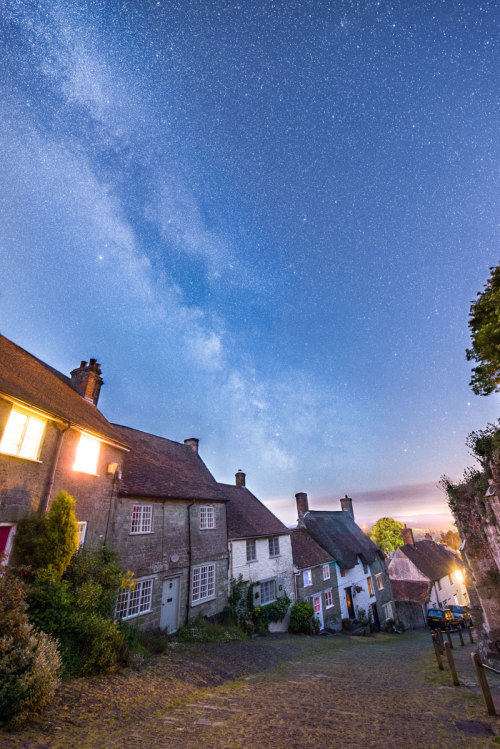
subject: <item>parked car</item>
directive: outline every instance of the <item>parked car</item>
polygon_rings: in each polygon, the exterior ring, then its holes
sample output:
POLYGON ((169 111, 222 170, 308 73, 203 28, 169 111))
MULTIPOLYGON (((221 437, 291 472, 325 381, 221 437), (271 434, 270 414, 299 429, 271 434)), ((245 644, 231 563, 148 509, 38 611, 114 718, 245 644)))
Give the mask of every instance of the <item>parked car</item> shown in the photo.
POLYGON ((443 629, 450 629, 458 625, 458 620, 449 608, 444 609, 440 608, 435 608, 433 609, 429 609, 427 613, 427 623, 432 629, 436 628, 443 629))
POLYGON ((453 614, 458 620, 461 627, 464 628, 473 626, 472 616, 471 615, 468 606, 450 605, 449 608, 453 614))

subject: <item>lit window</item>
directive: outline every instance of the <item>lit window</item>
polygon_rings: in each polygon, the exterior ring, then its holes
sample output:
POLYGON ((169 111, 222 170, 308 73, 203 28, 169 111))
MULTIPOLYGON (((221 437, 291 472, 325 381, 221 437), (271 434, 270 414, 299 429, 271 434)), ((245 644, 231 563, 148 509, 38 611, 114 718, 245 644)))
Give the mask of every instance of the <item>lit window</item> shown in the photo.
POLYGON ((151 578, 146 580, 142 580, 134 582, 121 592, 118 597, 115 614, 117 618, 125 619, 140 615, 151 611, 152 597, 153 579, 151 578))
POLYGON ((97 474, 97 465, 99 454, 100 444, 99 440, 81 432, 79 443, 73 468, 76 471, 92 474, 97 474))
POLYGON ((378 590, 382 590, 384 587, 382 575, 382 573, 379 573, 375 575, 375 577, 376 585, 378 590))
POLYGON ((384 616, 386 620, 395 618, 393 616, 393 611, 392 604, 393 603, 389 602, 383 605, 384 615, 384 616))
POLYGON ((325 608, 329 608, 333 607, 333 599, 332 590, 328 590, 326 591, 325 592, 325 608))
POLYGON ((214 507, 208 506, 201 506, 200 509, 200 529, 215 529, 215 512, 214 507))
POLYGON ((323 580, 327 580, 330 579, 330 568, 329 564, 325 564, 324 566, 323 564, 323 580))
POLYGON ((269 540, 269 556, 271 557, 275 557, 280 555, 279 540, 279 536, 274 536, 276 537, 270 537, 269 540))
POLYGON ((14 524, 2 524, 0 526, 0 564, 8 564, 9 558, 12 548, 16 527, 14 524))
POLYGON ((256 549, 256 540, 247 540, 246 545, 246 556, 247 562, 252 562, 257 560, 256 549))
POLYGON ((261 605, 264 605, 273 601, 276 600, 276 584, 275 580, 269 580, 271 581, 262 582, 260 586, 261 596, 261 605))
POLYGON ((0 451, 12 455, 33 460, 37 459, 42 438, 46 422, 43 418, 21 411, 16 408, 12 408, 0 443, 0 451))
POLYGON ((215 564, 212 563, 193 568, 192 575, 192 603, 199 602, 215 597, 215 564))
POLYGON ((313 570, 309 569, 303 571, 303 583, 304 587, 312 585, 312 571, 313 570))
POLYGON ((130 534, 151 533, 152 531, 152 513, 153 509, 152 505, 134 505, 132 511, 130 534))
POLYGON ((367 582, 369 594, 371 597, 374 596, 374 592, 373 585, 371 577, 367 577, 367 582))
POLYGON ((87 521, 82 521, 77 523, 78 527, 77 534, 77 548, 83 546, 86 534, 87 525, 87 521))

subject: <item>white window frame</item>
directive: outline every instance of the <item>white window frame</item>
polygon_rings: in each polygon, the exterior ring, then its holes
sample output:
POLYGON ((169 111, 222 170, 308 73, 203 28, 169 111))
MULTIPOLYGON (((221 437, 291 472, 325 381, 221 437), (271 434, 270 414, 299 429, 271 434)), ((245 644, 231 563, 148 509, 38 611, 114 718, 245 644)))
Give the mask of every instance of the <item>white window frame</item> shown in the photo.
POLYGON ((11 410, 0 441, 0 451, 1 453, 28 460, 38 461, 38 458, 45 431, 47 420, 41 416, 22 409, 13 405, 11 410), (29 443, 29 438, 30 423, 32 427, 36 422, 40 425, 39 432, 28 453, 26 455, 26 449, 29 443), (13 434, 13 429, 17 433, 15 449, 8 449, 12 446, 13 434), (17 426, 14 425, 14 421, 20 417, 24 419, 24 423, 17 426))
POLYGON ((78 472, 96 476, 100 452, 101 441, 97 438, 84 432, 80 432, 80 439, 77 448, 73 465, 73 470, 78 472), (93 451, 89 457, 89 448, 93 451))
POLYGON ((384 589, 383 578, 382 573, 377 573, 376 575, 375 573, 375 578, 376 586, 378 590, 382 590, 384 589))
POLYGON ((120 592, 116 603, 115 612, 115 617, 124 620, 133 618, 150 612, 152 609, 153 577, 139 580, 133 582, 120 592))
POLYGON ((388 602, 382 605, 382 607, 384 611, 385 620, 387 621, 389 619, 394 619, 394 613, 393 609, 392 602, 388 602))
POLYGON ((260 605, 266 605, 273 602, 277 599, 277 584, 275 578, 269 580, 261 581, 260 586, 260 605), (264 599, 264 591, 267 591, 267 587, 263 586, 272 586, 273 594, 274 592, 274 597, 264 599))
POLYGON ((331 576, 330 570, 330 566, 329 564, 325 564, 324 563, 322 573, 323 571, 323 580, 329 580, 331 576))
POLYGON ((303 571, 303 587, 307 587, 312 585, 312 572, 311 568, 303 571))
POLYGON ((85 539, 87 527, 87 521, 77 521, 78 528, 77 533, 77 545, 78 543, 77 549, 83 546, 85 539))
POLYGON ((207 530, 216 528, 215 519, 215 508, 212 506, 200 506, 200 530, 207 530))
POLYGON ((257 562, 256 543, 256 539, 248 539, 246 542, 246 559, 247 563, 257 562))
POLYGON ((324 591, 325 597, 325 608, 328 609, 333 607, 334 606, 333 597, 333 589, 329 589, 324 591))
POLYGON ((129 535, 149 534, 153 532, 153 505, 145 504, 133 504, 132 510, 129 535))
POLYGON ((280 551, 279 536, 272 536, 268 538, 269 550, 269 557, 274 558, 280 556, 280 551))
POLYGON ((4 556, 0 560, 0 565, 5 565, 8 563, 13 546, 13 542, 17 527, 15 523, 7 522, 0 522, 0 526, 5 527, 10 527, 11 529, 7 541, 4 552, 4 556))
POLYGON ((215 563, 206 563, 202 565, 198 565, 192 568, 191 577, 191 605, 197 605, 205 601, 212 600, 216 597, 215 592, 215 563))

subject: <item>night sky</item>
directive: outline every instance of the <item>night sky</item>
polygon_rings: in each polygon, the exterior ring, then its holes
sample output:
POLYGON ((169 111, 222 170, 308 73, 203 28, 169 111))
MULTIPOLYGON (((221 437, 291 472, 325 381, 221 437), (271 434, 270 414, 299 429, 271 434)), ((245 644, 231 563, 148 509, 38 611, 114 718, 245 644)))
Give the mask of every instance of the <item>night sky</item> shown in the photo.
POLYGON ((201 455, 218 480, 232 483, 237 468, 247 472, 247 485, 287 523, 295 519, 294 493, 306 490, 313 508, 338 507, 338 497, 351 494, 360 523, 388 514, 422 527, 441 521, 446 501, 436 486, 443 472, 456 479, 472 461, 464 444, 467 433, 498 417, 498 396, 475 397, 469 389, 470 365, 466 360, 468 307, 498 261, 498 28, 500 5, 489 1, 247 0, 44 2, 1 2, 0 217, 0 332, 65 373, 92 356, 102 364, 104 383, 99 406, 108 419, 177 440, 199 436, 201 455))

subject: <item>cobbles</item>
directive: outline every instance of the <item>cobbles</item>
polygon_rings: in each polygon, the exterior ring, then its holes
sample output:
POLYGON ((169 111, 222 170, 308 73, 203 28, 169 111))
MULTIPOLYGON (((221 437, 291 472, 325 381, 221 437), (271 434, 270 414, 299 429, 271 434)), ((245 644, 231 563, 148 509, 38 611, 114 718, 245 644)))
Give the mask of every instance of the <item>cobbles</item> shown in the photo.
MULTIPOLYGON (((11 749, 60 749, 77 746, 81 749, 114 748, 154 749, 204 747, 225 749, 231 747, 279 748, 330 747, 362 749, 369 747, 432 747, 462 749, 496 746, 493 741, 500 730, 500 719, 486 716, 480 698, 469 686, 451 687, 448 672, 437 672, 428 633, 377 636, 372 638, 275 636, 254 642, 175 647, 139 672, 128 671, 108 678, 65 681, 55 703, 40 722, 16 735, 0 734, 0 746, 11 749)), ((461 657, 465 668, 467 653, 461 657)))

